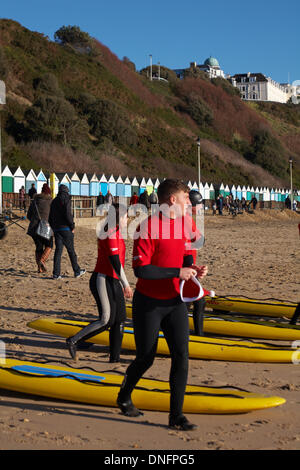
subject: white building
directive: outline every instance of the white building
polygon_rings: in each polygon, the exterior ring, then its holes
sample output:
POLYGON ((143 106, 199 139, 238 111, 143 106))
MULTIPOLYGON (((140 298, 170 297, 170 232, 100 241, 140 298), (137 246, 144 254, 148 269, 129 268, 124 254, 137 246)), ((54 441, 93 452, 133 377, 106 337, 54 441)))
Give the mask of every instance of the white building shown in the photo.
POLYGON ((242 100, 261 101, 271 101, 275 102, 286 103, 291 97, 295 95, 296 91, 295 87, 288 84, 281 84, 268 77, 261 73, 249 73, 245 74, 236 74, 230 78, 231 83, 240 90, 242 100))
POLYGON ((217 59, 213 57, 210 57, 205 60, 204 64, 197 64, 197 62, 191 62, 190 65, 189 69, 174 69, 175 74, 176 72, 177 77, 181 79, 184 78, 185 72, 185 71, 193 68, 198 69, 207 73, 210 79, 220 77, 225 78, 225 76, 224 72, 220 67, 219 63, 217 59))

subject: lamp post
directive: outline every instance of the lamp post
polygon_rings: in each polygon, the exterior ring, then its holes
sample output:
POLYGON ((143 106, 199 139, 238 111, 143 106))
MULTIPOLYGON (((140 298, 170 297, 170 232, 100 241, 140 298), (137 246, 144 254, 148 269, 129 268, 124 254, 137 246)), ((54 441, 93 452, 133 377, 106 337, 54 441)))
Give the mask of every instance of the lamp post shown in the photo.
POLYGON ((150 59, 150 81, 152 81, 152 54, 149 55, 150 59))
POLYGON ((158 62, 158 79, 160 82, 160 62, 158 62))
MULTIPOLYGON (((2 204, 2 159, 1 140, 1 113, 0 115, 0 214, 2 214, 3 205, 2 204)), ((4 82, 0 80, 0 105, 5 105, 6 103, 6 89, 5 84, 4 82)))
POLYGON ((293 180, 292 173, 293 165, 293 161, 290 157, 289 161, 290 167, 290 184, 291 198, 290 196, 291 204, 291 210, 293 210, 293 180))
POLYGON ((198 187, 200 193, 201 174, 200 157, 201 146, 200 137, 198 137, 197 142, 198 158, 198 187))

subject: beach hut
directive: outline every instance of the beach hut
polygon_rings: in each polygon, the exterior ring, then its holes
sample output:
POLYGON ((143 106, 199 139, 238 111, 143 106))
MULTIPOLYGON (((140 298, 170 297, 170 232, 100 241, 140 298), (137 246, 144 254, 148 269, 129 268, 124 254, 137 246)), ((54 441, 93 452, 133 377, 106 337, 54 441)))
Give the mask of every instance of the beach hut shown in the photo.
POLYGON ((88 178, 86 174, 87 173, 84 173, 81 178, 80 181, 80 196, 89 196, 89 183, 90 183, 88 178))
POLYGON ((193 185, 192 184, 190 180, 187 185, 190 189, 191 190, 193 185))
POLYGON ((37 175, 37 185, 36 190, 37 188, 37 193, 41 193, 43 185, 46 183, 48 184, 48 181, 42 169, 41 169, 37 175))
POLYGON ((139 185, 139 194, 142 194, 146 189, 146 183, 145 178, 142 178, 142 179, 139 185))
POLYGON ((58 192, 59 180, 58 176, 54 173, 51 173, 49 176, 48 180, 48 184, 51 189, 52 197, 56 197, 56 196, 58 192), (52 192, 52 185, 54 186, 52 192))
POLYGON ((139 185, 138 181, 136 177, 134 177, 131 183, 131 194, 133 195, 135 192, 138 196, 139 194, 139 185))
POLYGON ((263 190, 263 201, 265 202, 269 202, 271 200, 270 197, 270 192, 269 188, 264 187, 263 190))
POLYGON ((2 192, 7 193, 13 193, 14 181, 13 175, 11 171, 7 165, 6 165, 2 172, 1 176, 2 182, 2 192))
POLYGON ((29 188, 30 190, 32 186, 32 184, 34 184, 36 189, 37 189, 37 177, 34 171, 32 169, 25 173, 25 190, 28 195, 29 188))
POLYGON ((236 199, 237 197, 240 201, 242 197, 242 189, 240 185, 238 185, 237 188, 236 195, 236 199))
POLYGON ((225 197, 230 195, 230 190, 229 185, 226 185, 224 189, 224 193, 225 197))
POLYGON ((209 183, 205 183, 203 191, 203 199, 205 200, 209 200, 210 198, 210 188, 208 184, 209 183))
POLYGON ((70 194, 75 196, 79 196, 80 194, 80 179, 77 173, 75 172, 70 178, 70 194))
POLYGON ((209 189, 209 198, 210 200, 214 200, 215 198, 215 189, 212 183, 211 182, 209 189))
POLYGON ((275 193, 274 188, 271 188, 270 193, 270 200, 273 201, 275 200, 275 193))
POLYGON ((259 191, 259 197, 257 198, 259 201, 263 201, 263 188, 260 188, 259 191))
POLYGON ((249 185, 248 184, 246 191, 246 200, 249 201, 251 200, 251 189, 249 185))
POLYGON ((106 196, 108 189, 108 184, 106 176, 103 173, 99 181, 99 193, 101 190, 102 195, 106 196))
POLYGON ((146 183, 146 189, 149 195, 150 194, 152 193, 154 189, 154 185, 152 180, 153 179, 149 178, 146 183))
POLYGON ((247 196, 247 187, 246 189, 245 184, 242 188, 242 199, 244 197, 246 200, 247 196))
POLYGON ((100 188, 99 190, 100 185, 99 184, 99 180, 96 174, 94 173, 89 179, 89 195, 92 196, 98 196, 99 194, 100 188))
POLYGON ((197 191, 199 191, 198 184, 195 182, 194 182, 191 189, 197 191))
POLYGON ((111 175, 108 181, 108 189, 112 195, 112 196, 116 196, 116 183, 115 179, 113 175, 111 175))
POLYGON ((154 184, 154 191, 157 192, 158 186, 159 188, 160 182, 158 178, 157 178, 154 184))
POLYGON ((132 194, 131 193, 131 183, 129 178, 127 176, 124 182, 124 196, 128 198, 130 198, 132 194))
POLYGON ((116 182, 116 196, 120 197, 124 197, 125 192, 124 183, 122 178, 119 174, 119 176, 116 182))
POLYGON ((56 176, 57 176, 59 181, 58 182, 58 186, 60 186, 62 184, 68 187, 68 188, 70 192, 71 184, 71 180, 68 174, 66 173, 57 173, 56 176))
POLYGON ((13 175, 13 191, 14 193, 18 193, 22 186, 23 186, 25 190, 25 175, 20 167, 21 166, 19 166, 13 175))
POLYGON ((221 185, 219 187, 219 195, 220 195, 224 196, 225 194, 225 188, 223 183, 221 183, 221 185))
POLYGON ((231 188, 231 193, 234 199, 236 198, 237 190, 235 185, 234 184, 231 188))

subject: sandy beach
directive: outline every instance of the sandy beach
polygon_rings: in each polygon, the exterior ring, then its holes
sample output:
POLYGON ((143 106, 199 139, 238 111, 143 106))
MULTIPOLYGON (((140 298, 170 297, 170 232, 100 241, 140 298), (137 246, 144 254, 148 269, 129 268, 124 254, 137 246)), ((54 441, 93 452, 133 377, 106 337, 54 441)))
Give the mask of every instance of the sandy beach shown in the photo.
MULTIPOLYGON (((249 391, 283 397, 287 402, 280 407, 241 415, 189 415, 190 420, 199 426, 196 431, 187 433, 167 429, 168 414, 145 411, 144 416, 132 419, 121 415, 118 409, 61 401, 0 390, 0 418, 1 432, 0 449, 35 449, 164 450, 269 449, 300 450, 300 365, 240 363, 190 359, 188 384, 232 385, 249 391)), ((78 225, 75 231, 75 246, 81 267, 88 271, 81 279, 75 279, 65 250, 62 260, 62 281, 51 280, 53 253, 48 263, 48 273, 38 275, 35 264, 33 240, 15 224, 9 228, 7 237, 0 241, 0 289, 1 339, 5 344, 7 357, 26 361, 66 363, 72 367, 91 367, 99 371, 114 370, 124 373, 134 354, 123 350, 121 364, 108 364, 108 347, 94 346, 88 351, 79 351, 77 363, 71 360, 63 338, 32 330, 26 326, 29 321, 45 316, 89 321, 97 318, 97 309, 89 288, 89 277, 95 266, 97 253, 95 229, 78 225)), ((300 257, 298 224, 300 216, 290 211, 266 210, 237 216, 205 216, 205 231, 206 243, 199 253, 198 263, 207 264, 209 272, 203 284, 205 288, 215 290, 217 295, 242 295, 262 299, 272 298, 299 302, 300 257)), ((170 359, 166 357, 158 357, 146 376, 168 381, 170 359)), ((126 271, 133 289, 136 282, 131 267, 132 240, 127 240, 126 271)), ((22 224, 25 228, 28 222, 23 220, 22 224)))

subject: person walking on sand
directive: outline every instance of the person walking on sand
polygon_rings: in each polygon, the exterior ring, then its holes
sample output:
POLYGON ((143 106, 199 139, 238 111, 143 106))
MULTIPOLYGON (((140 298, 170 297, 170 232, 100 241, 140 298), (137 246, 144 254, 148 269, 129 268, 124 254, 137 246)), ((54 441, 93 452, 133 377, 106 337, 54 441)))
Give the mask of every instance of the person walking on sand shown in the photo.
POLYGON ((76 359, 77 346, 83 346, 83 342, 109 328, 110 362, 119 362, 126 314, 125 298, 132 299, 132 290, 129 284, 124 271, 125 257, 125 244, 121 234, 122 228, 125 228, 127 224, 127 214, 126 207, 120 204, 113 203, 109 208, 107 222, 103 229, 100 232, 98 240, 98 256, 96 266, 90 280, 90 289, 96 301, 99 315, 99 320, 92 322, 73 336, 67 339, 67 345, 72 358, 76 359))
POLYGON ((207 266, 198 267, 191 264, 190 257, 185 260, 185 235, 178 236, 185 220, 184 216, 186 207, 189 203, 189 188, 179 180, 166 179, 160 185, 157 193, 160 206, 160 210, 145 219, 138 228, 135 237, 133 251, 133 267, 135 275, 138 279, 133 299, 133 323, 136 346, 136 357, 127 370, 117 398, 117 403, 123 414, 130 417, 136 417, 142 414, 132 403, 131 396, 133 390, 141 377, 152 365, 155 357, 160 329, 162 329, 170 350, 171 358, 170 385, 170 405, 169 428, 189 431, 197 428, 182 413, 183 404, 188 372, 188 355, 189 325, 186 305, 180 298, 180 280, 188 280, 193 276, 203 277, 207 271, 207 266))
POLYGON ((25 190, 24 186, 22 186, 19 191, 19 209, 20 211, 24 210, 25 212, 26 208, 26 202, 25 198, 26 194, 25 195, 25 190))
POLYGON ((55 249, 53 271, 53 279, 61 279, 61 258, 64 246, 66 247, 74 273, 74 277, 78 278, 85 274, 86 271, 80 268, 77 261, 77 256, 74 247, 74 233, 75 225, 71 209, 71 198, 68 187, 62 184, 59 187, 58 194, 51 204, 49 218, 49 222, 53 230, 55 239, 55 249))
POLYGON ((42 192, 39 194, 35 194, 32 200, 27 213, 27 217, 30 222, 28 229, 27 234, 31 236, 35 244, 36 249, 35 254, 36 263, 38 268, 38 273, 46 272, 46 263, 51 253, 53 246, 53 236, 48 240, 36 234, 39 223, 41 219, 47 221, 49 218, 50 208, 52 200, 51 195, 51 191, 48 185, 45 183, 42 188, 42 192))

